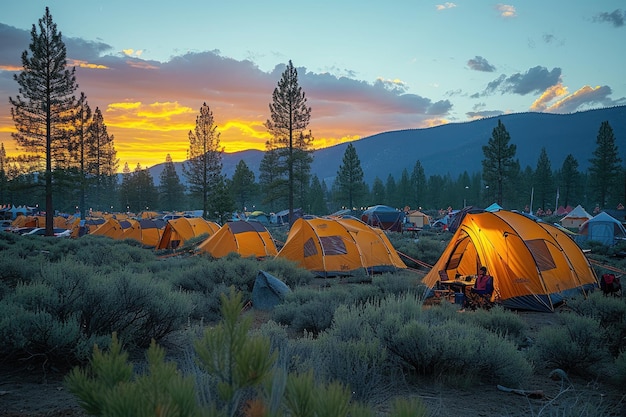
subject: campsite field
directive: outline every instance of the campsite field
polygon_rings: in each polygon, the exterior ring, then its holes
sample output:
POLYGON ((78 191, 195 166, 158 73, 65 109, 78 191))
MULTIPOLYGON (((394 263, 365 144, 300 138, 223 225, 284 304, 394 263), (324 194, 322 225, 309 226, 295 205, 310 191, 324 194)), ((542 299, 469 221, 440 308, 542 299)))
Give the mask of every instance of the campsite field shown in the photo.
MULTIPOLYGON (((525 389, 531 391, 539 391, 544 394, 543 398, 534 398, 514 393, 500 391, 496 385, 478 385, 461 389, 444 387, 439 383, 430 383, 426 382, 414 387, 408 392, 396 393, 400 396, 419 396, 427 406, 431 416, 451 417, 466 416, 501 416, 510 417, 559 415, 560 416, 626 416, 626 394, 614 386, 597 380, 587 380, 570 377, 570 381, 565 383, 559 379, 554 380, 549 377, 550 370, 545 369, 535 372, 525 389), (580 414, 562 412, 554 415, 556 409, 565 410, 575 406, 580 414), (586 412, 580 412, 588 403, 586 412), (596 404, 602 404, 599 410, 596 404)), ((21 370, 17 371, 5 367, 0 373, 3 377, 0 383, 0 416, 17 417, 78 417, 87 416, 78 405, 78 401, 65 388, 62 381, 63 373, 58 370, 43 377, 39 369, 21 370)), ((539 333, 542 328, 556 325, 556 313, 520 312, 520 316, 527 323, 531 337, 539 333)), ((257 313, 255 324, 259 325, 269 318, 267 313, 257 313)), ((385 406, 380 406, 379 416, 385 416, 385 406)), ((473 314, 471 311, 458 314, 473 314)))

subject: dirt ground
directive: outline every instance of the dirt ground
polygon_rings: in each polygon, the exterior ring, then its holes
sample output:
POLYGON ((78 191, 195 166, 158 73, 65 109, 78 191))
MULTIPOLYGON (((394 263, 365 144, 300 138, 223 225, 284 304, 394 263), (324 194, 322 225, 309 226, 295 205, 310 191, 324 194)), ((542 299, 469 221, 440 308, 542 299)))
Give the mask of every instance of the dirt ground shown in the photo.
MULTIPOLYGON (((562 393, 562 381, 549 378, 550 369, 536 374, 524 389, 530 391, 540 391, 542 395, 529 396, 522 393, 504 392, 494 385, 478 385, 465 390, 449 389, 436 385, 417 387, 409 395, 419 396, 427 406, 432 416, 454 417, 465 416, 502 416, 511 417, 534 416, 571 416, 575 414, 557 410, 566 410, 574 404, 578 405, 577 409, 586 404, 590 409, 588 413, 576 414, 583 416, 626 416, 626 390, 621 390, 599 381, 586 381, 572 378, 566 386, 567 390, 562 393)), ((17 372, 6 366, 0 372, 0 416, 23 417, 27 416, 72 417, 81 417, 86 415, 80 408, 76 399, 67 391, 62 382, 63 374, 59 372, 46 374, 45 378, 37 369, 17 372)), ((538 332, 542 327, 555 325, 555 313, 521 312, 521 316, 527 321, 531 334, 538 332)))

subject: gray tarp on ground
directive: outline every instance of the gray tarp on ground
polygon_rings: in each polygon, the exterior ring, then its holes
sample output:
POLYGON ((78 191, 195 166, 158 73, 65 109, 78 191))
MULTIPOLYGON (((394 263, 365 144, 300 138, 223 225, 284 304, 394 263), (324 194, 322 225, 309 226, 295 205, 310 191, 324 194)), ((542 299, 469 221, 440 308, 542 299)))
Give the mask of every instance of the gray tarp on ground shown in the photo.
POLYGON ((252 301, 253 307, 262 310, 270 310, 278 304, 281 303, 287 293, 291 292, 290 288, 284 283, 269 273, 260 270, 257 276, 253 287, 252 296, 252 301))

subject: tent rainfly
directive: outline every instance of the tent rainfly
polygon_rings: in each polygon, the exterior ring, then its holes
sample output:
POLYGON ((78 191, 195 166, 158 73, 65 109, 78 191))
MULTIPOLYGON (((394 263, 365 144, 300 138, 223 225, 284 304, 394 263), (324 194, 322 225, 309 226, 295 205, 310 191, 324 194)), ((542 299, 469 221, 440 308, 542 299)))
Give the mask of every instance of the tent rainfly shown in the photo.
POLYGON ((443 276, 453 280, 456 275, 474 275, 482 264, 486 266, 489 272, 494 278, 494 299, 502 304, 505 308, 550 312, 554 311, 554 306, 575 293, 584 293, 598 286, 597 277, 585 255, 568 234, 548 223, 537 222, 521 214, 509 211, 502 210, 495 212, 467 213, 439 260, 422 281, 432 289, 443 276))
POLYGON ((124 238, 133 239, 141 243, 143 247, 150 248, 155 248, 158 243, 159 243, 165 223, 163 220, 157 219, 147 219, 133 220, 129 219, 130 226, 124 232, 124 238))
POLYGON ((276 256, 277 250, 273 239, 263 224, 257 221, 236 221, 232 222, 228 222, 224 225, 216 232, 204 241, 197 247, 196 251, 208 253, 215 258, 220 258, 232 253, 237 253, 242 257, 250 257, 263 258, 276 256))
POLYGON ((204 219, 200 217, 191 218, 181 217, 172 220, 168 220, 166 224, 159 242, 155 249, 176 249, 190 239, 206 234, 210 236, 219 230, 220 226, 216 223, 204 219))
POLYGON ((361 220, 368 225, 385 230, 401 232, 405 215, 403 211, 384 205, 376 205, 369 208, 362 213, 361 220))
POLYGON ((382 230, 369 226, 356 218, 300 218, 294 222, 284 245, 277 256, 295 261, 302 267, 322 277, 345 275, 351 275, 358 270, 364 270, 369 273, 374 272, 388 272, 407 268, 382 230))

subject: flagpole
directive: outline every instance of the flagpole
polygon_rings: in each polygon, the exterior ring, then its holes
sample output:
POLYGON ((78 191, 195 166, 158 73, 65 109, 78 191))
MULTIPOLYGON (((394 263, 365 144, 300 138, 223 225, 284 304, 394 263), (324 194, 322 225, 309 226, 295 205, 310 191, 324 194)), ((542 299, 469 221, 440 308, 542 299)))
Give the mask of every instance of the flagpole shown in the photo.
POLYGON ((534 188, 534 187, 531 188, 531 192, 530 209, 529 214, 531 214, 532 216, 533 211, 532 207, 533 207, 534 188))
POLYGON ((559 206, 558 207, 559 196, 560 198, 559 191, 559 187, 557 187, 556 197, 555 206, 555 214, 556 212, 557 211, 559 206))

